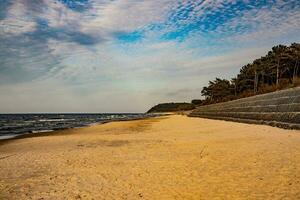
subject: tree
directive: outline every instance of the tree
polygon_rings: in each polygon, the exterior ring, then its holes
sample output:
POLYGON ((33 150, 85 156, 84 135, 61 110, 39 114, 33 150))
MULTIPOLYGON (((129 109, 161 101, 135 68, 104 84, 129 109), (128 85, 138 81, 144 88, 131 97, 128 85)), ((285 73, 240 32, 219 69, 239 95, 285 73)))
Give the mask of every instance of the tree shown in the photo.
POLYGON ((224 79, 217 78, 213 81, 209 81, 209 85, 208 87, 204 87, 202 91, 201 90, 202 95, 211 100, 215 102, 223 101, 221 100, 228 96, 234 94, 234 86, 228 80, 224 79))
POLYGON ((284 45, 279 45, 272 48, 272 55, 274 58, 276 70, 276 85, 278 88, 280 76, 281 64, 280 62, 283 57, 284 57, 287 50, 287 47, 284 45))
POLYGON ((293 43, 290 48, 291 50, 292 58, 294 58, 293 76, 292 80, 293 84, 294 84, 299 75, 298 76, 299 71, 299 67, 300 55, 300 44, 298 43, 293 43))
POLYGON ((233 78, 229 81, 225 79, 216 78, 214 81, 209 81, 208 85, 202 89, 201 94, 210 102, 217 102, 224 101, 231 98, 227 97, 235 96, 237 98, 244 95, 249 96, 249 94, 255 94, 263 89, 265 91, 269 91, 268 89, 266 90, 267 86, 271 86, 270 88, 276 88, 272 86, 274 85, 275 83, 277 89, 287 83, 283 80, 288 80, 288 84, 296 85, 296 81, 300 74, 300 43, 292 43, 290 46, 280 45, 275 46, 264 56, 255 60, 251 64, 243 65, 240 71, 235 78, 233 78))

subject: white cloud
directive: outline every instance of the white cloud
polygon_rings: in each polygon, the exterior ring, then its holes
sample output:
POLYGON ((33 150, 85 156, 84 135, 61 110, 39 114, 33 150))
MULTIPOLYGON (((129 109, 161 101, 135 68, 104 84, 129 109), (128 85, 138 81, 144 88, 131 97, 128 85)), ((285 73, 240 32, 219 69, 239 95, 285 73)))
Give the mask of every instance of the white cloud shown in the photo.
POLYGON ((79 28, 77 27, 81 18, 82 14, 79 13, 72 10, 68 8, 62 3, 58 1, 55 1, 43 0, 44 7, 40 13, 37 13, 39 17, 46 19, 48 22, 50 27, 58 28, 62 28, 66 26, 69 28, 79 28))
POLYGON ((24 33, 34 31, 36 27, 36 23, 32 20, 31 16, 26 7, 26 3, 25 5, 23 1, 18 1, 16 0, 8 9, 5 19, 0 21, 0 29, 3 31, 0 31, 0 36, 3 37, 8 36, 12 34, 14 35, 18 35, 24 33))
POLYGON ((238 16, 217 27, 217 29, 211 33, 213 34, 220 35, 222 40, 227 41, 238 43, 249 43, 257 41, 265 42, 266 41, 273 41, 281 37, 288 37, 288 34, 295 34, 300 31, 300 11, 299 13, 300 6, 298 5, 290 7, 291 2, 287 1, 277 1, 270 6, 270 7, 254 8, 244 11, 238 11, 238 16), (227 32, 231 33, 230 36, 226 36, 227 32), (222 34, 226 34, 224 35, 222 39, 222 34))
POLYGON ((93 2, 92 9, 87 12, 83 17, 81 22, 81 26, 80 30, 85 33, 100 35, 105 38, 110 38, 112 33, 121 32, 129 32, 144 28, 150 24, 155 23, 161 23, 165 21, 168 13, 172 5, 174 5, 174 1, 170 0, 160 1, 143 1, 135 0, 131 1, 125 0, 118 0, 114 1, 106 1, 105 3, 93 2))

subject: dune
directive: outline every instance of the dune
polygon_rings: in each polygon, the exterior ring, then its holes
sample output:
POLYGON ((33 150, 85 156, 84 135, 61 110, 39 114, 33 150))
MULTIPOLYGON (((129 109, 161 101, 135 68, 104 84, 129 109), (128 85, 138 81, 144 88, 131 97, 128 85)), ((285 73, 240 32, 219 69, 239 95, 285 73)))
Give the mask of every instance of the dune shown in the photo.
POLYGON ((189 117, 178 115, 171 115, 162 117, 131 121, 113 122, 105 124, 56 132, 43 135, 6 141, 0 144, 0 199, 198 199, 300 199, 300 131, 281 129, 264 125, 257 125, 189 117))

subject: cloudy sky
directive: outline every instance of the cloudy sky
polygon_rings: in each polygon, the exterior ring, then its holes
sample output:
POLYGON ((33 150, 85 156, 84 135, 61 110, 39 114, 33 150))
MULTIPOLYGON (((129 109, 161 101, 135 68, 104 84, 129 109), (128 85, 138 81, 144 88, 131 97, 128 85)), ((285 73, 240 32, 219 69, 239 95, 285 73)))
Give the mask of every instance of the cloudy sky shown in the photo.
POLYGON ((240 0, 0 0, 0 113, 31 112, 143 112, 153 105, 162 102, 189 101, 200 96, 201 89, 208 81, 216 77, 231 78, 238 72, 241 66, 265 54, 273 45, 300 42, 300 0, 266 0, 262 1, 240 0))

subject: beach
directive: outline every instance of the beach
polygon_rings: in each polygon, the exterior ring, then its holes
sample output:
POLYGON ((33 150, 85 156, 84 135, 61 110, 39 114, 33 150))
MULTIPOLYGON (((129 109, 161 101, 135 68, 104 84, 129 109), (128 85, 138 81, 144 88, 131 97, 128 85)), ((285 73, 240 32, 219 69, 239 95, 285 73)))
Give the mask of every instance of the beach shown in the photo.
POLYGON ((198 118, 192 118, 182 115, 171 115, 138 120, 114 122, 86 127, 64 130, 49 134, 41 134, 37 137, 28 137, 0 142, 0 199, 131 199, 258 199, 300 199, 300 131, 283 129, 262 125, 247 124, 198 118))

